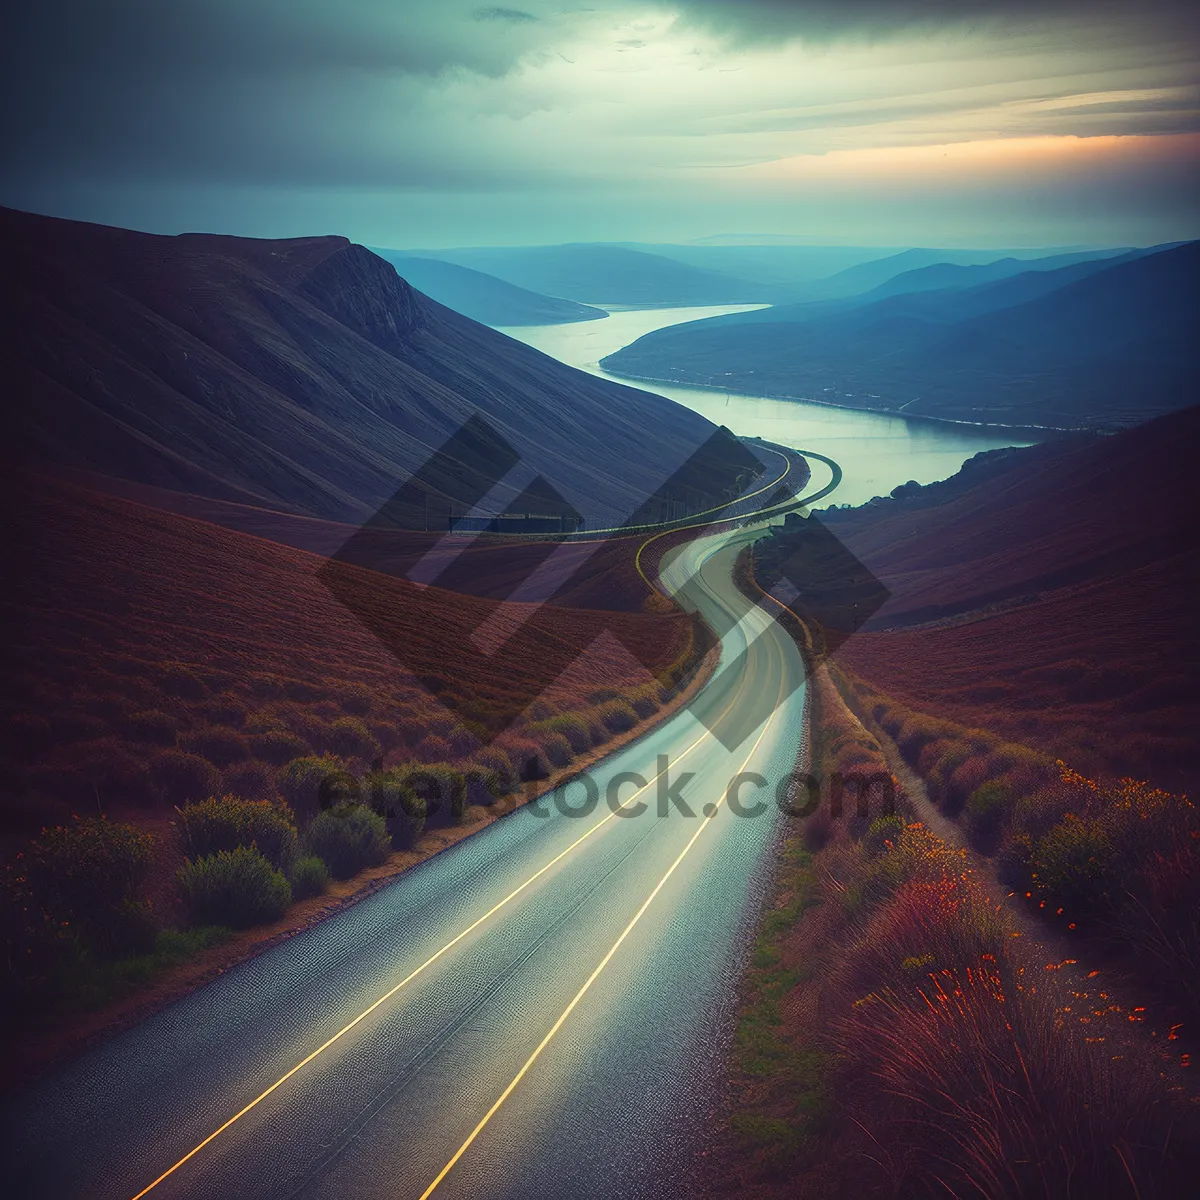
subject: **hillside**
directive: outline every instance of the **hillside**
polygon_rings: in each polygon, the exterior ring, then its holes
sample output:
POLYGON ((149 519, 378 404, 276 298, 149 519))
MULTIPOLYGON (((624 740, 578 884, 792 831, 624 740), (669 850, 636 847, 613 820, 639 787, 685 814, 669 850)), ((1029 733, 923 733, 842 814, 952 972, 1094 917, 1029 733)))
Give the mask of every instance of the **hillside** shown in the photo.
POLYGON ((821 307, 718 318, 654 332, 603 360, 606 369, 625 376, 721 386, 754 394, 820 399, 855 407, 985 423, 1066 428, 1122 426, 1186 405, 1200 382, 1191 345, 1200 310, 1200 245, 1192 243, 1110 263, 1078 263, 1046 272, 1030 272, 974 288, 889 297, 877 303, 833 311, 821 307))
POLYGON ((490 274, 526 289, 589 304, 647 307, 756 303, 773 300, 775 289, 763 283, 748 281, 659 255, 608 244, 571 244, 554 246, 465 248, 427 252, 433 257, 490 274))
MULTIPOLYGON (((675 495, 699 504, 723 485, 715 457, 687 464, 717 431, 706 420, 668 400, 580 373, 435 303, 409 287, 384 260, 338 236, 269 241, 208 235, 156 236, 2 210, 0 214, 0 267, 6 279, 0 310, 0 360, 13 400, 5 407, 3 433, 8 454, 186 492, 355 523, 370 515, 472 415, 483 415, 487 429, 463 457, 424 485, 440 506, 485 492, 502 465, 520 459, 524 479, 499 487, 494 500, 505 505, 538 475, 584 516, 624 518, 669 478, 675 495)), ((744 467, 744 452, 727 442, 734 463, 724 482, 744 467)))
POLYGON ((717 244, 702 241, 687 244, 620 243, 626 249, 662 256, 700 269, 712 271, 770 287, 782 297, 794 288, 797 299, 803 299, 813 290, 822 286, 827 278, 848 268, 897 253, 898 249, 870 247, 777 244, 717 244))
POLYGON ((929 267, 948 265, 981 265, 994 262, 1006 256, 1006 251, 913 248, 854 264, 818 282, 812 289, 812 299, 834 299, 856 295, 867 292, 898 276, 929 267))
POLYGON ((863 300, 881 299, 889 295, 976 287, 1026 273, 1051 272, 1080 263, 1101 263, 1127 256, 1137 256, 1137 252, 1126 249, 1114 250, 1087 251, 1028 259, 1005 257, 989 263, 963 264, 940 262, 903 272, 890 278, 863 295, 863 300))
POLYGON ((477 322, 495 327, 554 324, 605 318, 608 314, 604 310, 541 294, 518 287, 483 272, 433 258, 410 255, 395 250, 371 248, 373 252, 393 265, 401 277, 413 287, 439 303, 477 322))
POLYGON ((495 601, 342 565, 308 552, 46 475, 8 472, 1 497, 10 546, 10 581, 3 604, 6 662, 0 752, 8 787, 0 813, 0 841, 95 807, 141 819, 171 811, 171 805, 224 790, 273 795, 275 769, 298 756, 333 752, 348 759, 412 761, 466 760, 488 741, 517 761, 547 729, 515 720, 535 696, 547 712, 595 709, 593 693, 636 695, 654 673, 683 663, 693 649, 693 623, 685 616, 591 611, 554 605, 502 605, 519 626, 502 649, 487 655, 474 650, 470 636, 498 611, 495 601))
POLYGON ((910 708, 986 729, 1069 760, 1081 769, 1147 777, 1161 786, 1187 786, 1200 776, 1194 733, 1200 714, 1200 643, 1195 626, 1193 589, 1200 569, 1193 519, 1200 506, 1195 464, 1200 453, 1200 408, 1193 407, 1112 437, 1071 439, 983 456, 953 479, 854 509, 823 513, 820 519, 892 592, 890 601, 838 652, 837 662, 910 708))

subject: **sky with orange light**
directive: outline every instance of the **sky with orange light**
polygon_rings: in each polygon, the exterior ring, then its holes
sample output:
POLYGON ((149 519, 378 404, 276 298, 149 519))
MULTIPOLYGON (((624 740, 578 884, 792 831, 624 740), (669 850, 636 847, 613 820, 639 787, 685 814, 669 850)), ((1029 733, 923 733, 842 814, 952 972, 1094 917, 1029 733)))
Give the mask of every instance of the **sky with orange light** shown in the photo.
POLYGON ((0 203, 167 232, 193 228, 269 236, 338 231, 375 245, 432 246, 600 240, 679 241, 724 234, 767 234, 821 242, 885 246, 1141 244, 1200 236, 1200 50, 1194 6, 1170 0, 1006 0, 681 0, 673 4, 605 2, 584 9, 537 1, 499 8, 458 0, 197 0, 185 6, 134 0, 46 0, 5 14, 0 203))

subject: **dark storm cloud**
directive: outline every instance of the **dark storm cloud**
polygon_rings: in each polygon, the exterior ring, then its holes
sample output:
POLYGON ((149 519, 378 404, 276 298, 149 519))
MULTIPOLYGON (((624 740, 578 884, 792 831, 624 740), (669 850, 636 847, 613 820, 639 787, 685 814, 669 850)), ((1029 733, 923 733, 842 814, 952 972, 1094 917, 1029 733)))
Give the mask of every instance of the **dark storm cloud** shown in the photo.
POLYGON ((1135 23, 1150 27, 1162 25, 1197 31, 1196 0, 969 0, 678 0, 677 6, 686 21, 743 40, 754 41, 796 36, 818 41, 864 38, 876 39, 907 32, 971 26, 1068 21, 1078 24, 1082 30, 1135 23))
POLYGON ((760 161, 857 145, 969 138, 994 129, 1026 133, 1176 132, 1198 127, 1190 41, 1166 34, 1184 9, 1170 0, 1142 0, 1133 33, 1096 53, 1079 49, 1097 23, 1132 17, 1127 3, 1031 0, 815 0, 805 3, 735 0, 615 0, 597 10, 564 6, 561 0, 515 0, 516 8, 474 0, 425 0, 28 0, 0 14, 0 179, 8 196, 94 186, 231 186, 461 192, 506 191, 547 181, 582 188, 614 174, 650 178, 684 164, 760 161), (794 72, 778 60, 744 96, 731 91, 725 109, 708 103, 735 74, 715 74, 746 45, 770 48, 794 38, 855 44, 845 57, 856 62, 862 43, 883 43, 879 70, 837 71, 838 53, 819 53, 794 72), (994 26, 1006 35, 939 42, 936 31, 994 26), (1068 106, 1013 113, 1004 105, 1073 97, 1068 106), (714 75, 694 77, 679 69, 680 54, 714 75), (620 71, 603 55, 611 48, 623 57, 620 71))
POLYGON ((363 127, 388 113, 398 124, 420 107, 420 83, 458 69, 493 78, 503 76, 541 34, 542 21, 526 11, 447 0, 435 6, 422 0, 242 0, 41 0, 21 6, 7 5, 0 30, 0 155, 8 178, 59 172, 95 177, 146 173, 178 177, 336 178, 343 170, 361 182, 372 172, 377 182, 442 182, 463 171, 449 163, 450 149, 406 130, 403 149, 380 161, 379 146, 367 148, 363 127))

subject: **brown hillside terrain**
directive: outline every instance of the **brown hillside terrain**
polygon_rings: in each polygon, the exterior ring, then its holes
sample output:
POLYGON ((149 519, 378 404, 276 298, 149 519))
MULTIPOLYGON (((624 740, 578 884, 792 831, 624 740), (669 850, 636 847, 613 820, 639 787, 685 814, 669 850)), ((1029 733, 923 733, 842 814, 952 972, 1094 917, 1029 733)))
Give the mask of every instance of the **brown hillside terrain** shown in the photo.
POLYGON ((972 488, 968 470, 955 483, 822 518, 893 593, 889 603, 838 654, 847 668, 919 710, 935 712, 1071 759, 1087 770, 1132 772, 1174 788, 1195 779, 1200 763, 1194 737, 1200 718, 1200 658, 1195 623, 1195 590, 1200 564, 1195 528, 1200 409, 1194 408, 1097 441, 1053 443, 1014 453, 972 488), (938 488, 950 498, 935 503, 938 488))
POLYGON ((539 750, 548 733, 538 722, 577 710, 595 721, 595 709, 615 694, 659 703, 644 662, 658 676, 691 660, 695 629, 687 617, 498 603, 349 567, 340 567, 334 581, 341 603, 326 584, 327 558, 49 477, 16 472, 5 490, 5 517, 13 542, 11 583, 4 605, 8 639, 3 749, 10 790, 2 816, 6 836, 23 834, 75 812, 162 813, 183 800, 223 790, 272 795, 274 769, 298 755, 329 753, 354 761, 466 761, 486 742, 518 757, 539 750), (498 614, 520 626, 501 650, 484 654, 471 643, 472 633, 498 614), (429 687, 453 710, 449 713, 431 699, 429 687))

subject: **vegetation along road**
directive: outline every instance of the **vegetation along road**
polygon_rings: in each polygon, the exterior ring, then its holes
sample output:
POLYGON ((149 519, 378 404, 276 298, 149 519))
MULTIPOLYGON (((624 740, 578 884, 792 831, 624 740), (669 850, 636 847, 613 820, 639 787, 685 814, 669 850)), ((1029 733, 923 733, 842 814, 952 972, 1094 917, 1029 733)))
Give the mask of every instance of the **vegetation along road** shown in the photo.
POLYGON ((791 637, 761 608, 750 607, 732 581, 736 554, 764 528, 764 520, 707 533, 666 556, 660 585, 723 630, 721 664, 688 708, 592 769, 596 806, 581 782, 510 814, 416 868, 363 902, 262 954, 45 1081, 10 1118, 18 1151, 7 1172, 19 1195, 130 1197, 522 1197, 562 1195, 565 1178, 576 1195, 646 1196, 679 1190, 705 1128, 735 1007, 741 954, 761 896, 780 819, 775 786, 794 766, 805 713, 804 663, 791 637), (742 770, 759 772, 768 785, 741 789, 744 818, 731 813, 728 782, 742 770))

